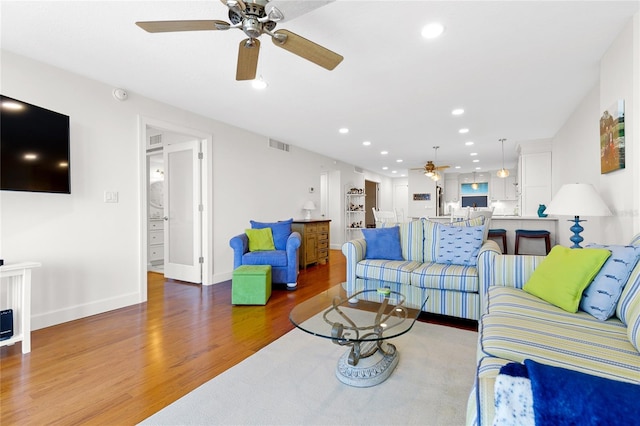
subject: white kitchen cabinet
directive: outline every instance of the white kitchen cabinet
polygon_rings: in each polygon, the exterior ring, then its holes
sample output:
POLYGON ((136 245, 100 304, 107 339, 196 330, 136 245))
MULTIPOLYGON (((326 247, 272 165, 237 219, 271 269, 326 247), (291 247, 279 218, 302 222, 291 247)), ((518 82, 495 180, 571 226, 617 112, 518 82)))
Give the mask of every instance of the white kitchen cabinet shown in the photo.
POLYGON ((551 151, 546 152, 540 152, 524 153, 520 155, 520 177, 521 205, 521 215, 526 216, 536 216, 540 204, 548 205, 551 201, 552 193, 551 185, 552 161, 551 151))
POLYGON ((490 195, 492 201, 508 201, 517 200, 517 189, 515 184, 518 179, 512 171, 509 176, 505 178, 498 177, 495 172, 491 174, 490 185, 490 195))
POLYGON ((444 184, 444 201, 448 203, 458 202, 459 198, 460 184, 457 175, 452 177, 446 176, 444 184))

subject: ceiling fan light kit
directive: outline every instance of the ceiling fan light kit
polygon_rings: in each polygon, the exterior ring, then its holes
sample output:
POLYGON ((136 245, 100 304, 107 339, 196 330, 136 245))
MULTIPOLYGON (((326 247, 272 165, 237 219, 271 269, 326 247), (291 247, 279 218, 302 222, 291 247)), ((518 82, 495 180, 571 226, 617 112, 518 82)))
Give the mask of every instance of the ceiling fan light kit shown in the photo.
POLYGON ((135 22, 139 27, 150 33, 162 32, 224 30, 235 28, 242 30, 248 38, 240 41, 236 74, 237 81, 254 80, 256 76, 260 44, 258 38, 263 34, 267 34, 272 38, 273 44, 328 70, 332 70, 343 60, 342 56, 301 36, 284 29, 273 32, 278 22, 284 19, 284 14, 274 6, 266 11, 269 0, 220 0, 229 10, 228 15, 231 23, 219 20, 188 20, 166 21, 151 21, 135 22))
MULTIPOLYGON (((438 172, 445 169, 451 167, 447 165, 445 166, 435 166, 434 161, 428 160, 424 167, 411 169, 412 170, 419 170, 423 171, 424 175, 431 178, 432 180, 437 181, 441 179, 441 175, 438 172)), ((435 160, 437 163, 437 151, 439 148, 439 146, 434 146, 435 156, 435 160)))

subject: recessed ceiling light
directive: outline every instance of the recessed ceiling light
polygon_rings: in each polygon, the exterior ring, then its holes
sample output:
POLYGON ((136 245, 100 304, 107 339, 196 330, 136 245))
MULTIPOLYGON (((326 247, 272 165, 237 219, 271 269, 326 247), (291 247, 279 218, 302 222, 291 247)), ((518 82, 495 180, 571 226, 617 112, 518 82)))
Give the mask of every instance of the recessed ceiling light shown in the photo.
POLYGON ((388 153, 388 151, 381 151, 380 154, 383 155, 387 155, 388 153))
POLYGON ((469 132, 469 129, 467 128, 461 128, 459 131, 460 134, 464 134, 469 132))
POLYGON ((469 141, 465 142, 466 147, 467 146, 471 146, 474 145, 474 142, 472 141, 469 141))
POLYGON ((475 163, 476 163, 480 161, 481 160, 475 159, 471 161, 475 163))
POLYGON ((388 167, 387 166, 383 166, 382 169, 383 170, 388 170, 388 167))
POLYGON ((344 127, 339 129, 339 133, 344 134, 345 134, 349 133, 349 129, 344 127))
POLYGON ((451 113, 452 115, 456 116, 464 114, 464 109, 460 108, 455 108, 457 109, 453 109, 451 113))
POLYGON ((481 170, 481 167, 477 167, 474 169, 478 170, 481 170))
POLYGON ((37 154, 31 153, 27 153, 22 157, 26 160, 36 160, 38 158, 37 154))
POLYGON ((396 161, 397 163, 401 163, 404 161, 401 159, 397 159, 396 161))
POLYGON ((394 169, 391 173, 395 174, 396 173, 398 172, 395 170, 394 169))
POLYGON ((462 168, 460 167, 462 166, 456 166, 453 168, 458 169, 462 168))
POLYGON ((439 37, 444 31, 444 27, 441 23, 434 22, 424 26, 421 32, 422 36, 426 39, 433 39, 439 37))
POLYGON ((361 143, 365 146, 370 146, 371 144, 371 142, 369 141, 364 141, 361 143))
POLYGON ((479 154, 475 152, 473 152, 469 154, 471 155, 469 156, 476 156, 479 154))

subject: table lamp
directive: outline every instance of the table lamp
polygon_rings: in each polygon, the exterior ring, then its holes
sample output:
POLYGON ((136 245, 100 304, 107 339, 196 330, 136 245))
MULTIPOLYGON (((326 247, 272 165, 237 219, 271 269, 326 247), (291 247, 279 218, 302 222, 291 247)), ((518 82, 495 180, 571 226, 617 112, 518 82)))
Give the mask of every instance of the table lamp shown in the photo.
POLYGON ((313 201, 309 200, 305 202, 302 209, 306 211, 305 220, 311 220, 311 211, 316 209, 316 207, 313 201))
POLYGON ((563 185, 552 200, 545 212, 552 215, 563 216, 574 216, 574 220, 568 220, 575 223, 569 228, 573 233, 570 239, 574 244, 570 248, 583 248, 579 245, 584 239, 579 234, 585 229, 579 224, 585 220, 578 219, 581 216, 611 216, 612 214, 595 189, 592 184, 584 184, 577 183, 563 185))

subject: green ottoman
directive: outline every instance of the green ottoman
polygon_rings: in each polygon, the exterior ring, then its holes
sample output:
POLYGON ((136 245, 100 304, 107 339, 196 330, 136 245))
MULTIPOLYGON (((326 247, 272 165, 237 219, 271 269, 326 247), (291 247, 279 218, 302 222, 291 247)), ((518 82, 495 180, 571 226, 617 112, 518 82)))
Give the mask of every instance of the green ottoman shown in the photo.
POLYGON ((243 265, 233 270, 232 287, 232 304, 241 305, 265 305, 269 299, 271 294, 271 265, 243 265))

